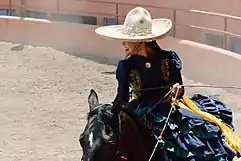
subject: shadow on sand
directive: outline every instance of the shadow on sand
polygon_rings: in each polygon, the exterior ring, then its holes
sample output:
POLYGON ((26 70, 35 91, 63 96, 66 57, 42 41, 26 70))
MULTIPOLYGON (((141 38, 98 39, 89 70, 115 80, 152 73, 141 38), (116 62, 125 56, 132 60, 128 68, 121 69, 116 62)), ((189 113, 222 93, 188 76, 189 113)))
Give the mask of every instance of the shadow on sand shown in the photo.
MULTIPOLYGON (((91 54, 86 54, 75 52, 70 52, 64 51, 65 53, 70 55, 73 56, 84 59, 92 61, 97 63, 106 65, 117 66, 119 59, 111 58, 106 57, 108 56, 99 56, 91 54)), ((110 75, 115 75, 115 70, 111 71, 103 71, 100 73, 110 75)))
MULTIPOLYGON (((118 62, 119 61, 121 60, 116 58, 110 57, 108 57, 104 55, 103 56, 91 54, 92 53, 87 54, 85 53, 81 53, 74 51, 76 52, 65 51, 67 50, 57 49, 56 48, 54 49, 60 51, 64 52, 69 55, 79 58, 89 60, 97 63, 106 65, 117 66, 118 62)), ((106 71, 100 72, 103 74, 111 75, 115 75, 115 70, 111 71, 106 71)))
MULTIPOLYGON (((60 51, 64 52, 64 53, 75 57, 84 59, 93 61, 97 63, 102 64, 116 66, 119 60, 120 59, 110 58, 106 57, 108 56, 102 56, 90 54, 82 53, 74 51, 71 52, 71 49, 67 50, 59 49, 60 48, 56 48, 50 47, 58 51, 60 51)), ((47 46, 38 45, 30 44, 22 44, 10 42, 11 43, 15 45, 9 50, 14 51, 20 51, 24 50, 24 47, 30 45, 33 47, 49 47, 47 46)), ((111 74, 109 75, 115 74, 115 71, 109 71, 107 72, 101 72, 104 74, 111 74)))
MULTIPOLYGON (((106 65, 117 66, 117 64, 120 59, 113 58, 108 58, 108 57, 104 55, 102 56, 96 55, 89 53, 82 53, 74 51, 70 51, 74 49, 70 49, 72 48, 66 49, 56 48, 44 45, 28 44, 16 42, 9 42, 7 43, 11 43, 13 46, 13 47, 9 49, 13 52, 21 51, 24 50, 25 46, 40 47, 49 47, 55 50, 63 52, 68 55, 73 56, 77 58, 80 58, 92 61, 97 63, 106 65)), ((111 71, 103 71, 100 73, 110 75, 115 75, 115 70, 111 71)), ((8 41, 4 41, 6 42, 8 41)))

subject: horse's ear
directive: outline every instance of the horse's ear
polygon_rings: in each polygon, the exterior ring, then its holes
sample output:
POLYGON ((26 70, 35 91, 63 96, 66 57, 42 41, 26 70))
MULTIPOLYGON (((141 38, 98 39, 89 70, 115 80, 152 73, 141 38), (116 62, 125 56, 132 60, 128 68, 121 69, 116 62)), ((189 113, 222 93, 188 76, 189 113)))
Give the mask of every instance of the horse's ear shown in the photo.
POLYGON ((92 89, 91 88, 90 93, 88 97, 89 108, 91 108, 88 110, 92 111, 93 108, 99 105, 99 101, 97 93, 92 89))

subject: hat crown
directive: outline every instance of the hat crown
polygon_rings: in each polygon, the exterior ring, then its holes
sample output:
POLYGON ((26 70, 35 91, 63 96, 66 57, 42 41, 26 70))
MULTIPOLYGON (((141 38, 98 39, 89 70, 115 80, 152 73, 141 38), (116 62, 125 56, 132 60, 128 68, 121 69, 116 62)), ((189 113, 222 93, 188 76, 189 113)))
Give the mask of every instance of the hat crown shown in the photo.
POLYGON ((121 30, 121 33, 124 34, 132 36, 144 36, 152 34, 152 19, 150 13, 145 9, 141 7, 137 7, 128 12, 128 13, 126 17, 123 25, 120 30, 121 30))
POLYGON ((139 7, 135 7, 127 13, 126 17, 124 21, 123 25, 114 25, 98 27, 95 31, 97 34, 102 36, 103 37, 118 40, 133 42, 143 42, 155 40, 159 39, 167 35, 167 34, 171 29, 172 25, 172 21, 169 19, 164 18, 160 18, 152 19, 151 15, 150 14, 145 8, 139 7))

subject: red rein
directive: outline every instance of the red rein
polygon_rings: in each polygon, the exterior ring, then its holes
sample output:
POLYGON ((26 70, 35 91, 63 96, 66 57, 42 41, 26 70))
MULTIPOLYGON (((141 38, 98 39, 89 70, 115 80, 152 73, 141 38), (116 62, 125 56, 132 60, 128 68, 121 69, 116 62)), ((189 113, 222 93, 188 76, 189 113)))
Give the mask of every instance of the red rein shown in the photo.
POLYGON ((121 159, 128 160, 128 158, 124 156, 120 156, 121 159))

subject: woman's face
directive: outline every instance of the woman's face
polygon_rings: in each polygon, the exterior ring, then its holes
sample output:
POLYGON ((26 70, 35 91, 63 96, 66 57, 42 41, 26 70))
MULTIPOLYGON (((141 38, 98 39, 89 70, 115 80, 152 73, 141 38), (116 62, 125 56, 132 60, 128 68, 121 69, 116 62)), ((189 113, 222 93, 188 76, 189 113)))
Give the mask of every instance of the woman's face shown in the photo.
POLYGON ((123 47, 127 55, 136 54, 140 51, 140 43, 138 42, 122 42, 123 47))

